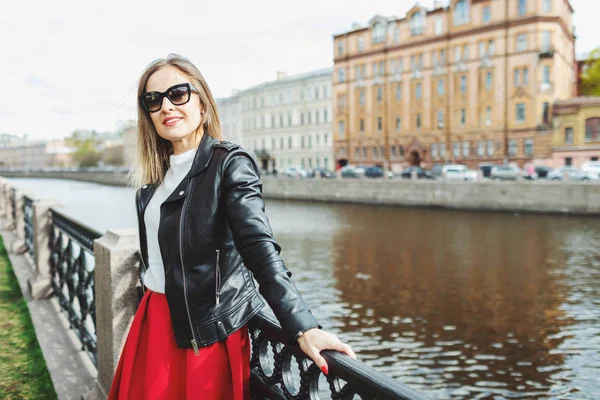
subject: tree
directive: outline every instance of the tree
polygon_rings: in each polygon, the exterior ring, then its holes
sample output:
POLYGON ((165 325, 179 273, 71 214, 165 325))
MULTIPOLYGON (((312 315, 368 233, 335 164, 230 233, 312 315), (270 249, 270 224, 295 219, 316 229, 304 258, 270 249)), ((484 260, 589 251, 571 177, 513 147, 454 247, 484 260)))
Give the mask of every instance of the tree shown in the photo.
POLYGON ((583 95, 590 96, 600 96, 600 48, 593 50, 586 61, 583 66, 581 79, 582 91, 583 95))
POLYGON ((73 156, 75 163, 82 167, 86 167, 97 166, 99 161, 101 160, 101 155, 97 150, 97 144, 96 133, 95 131, 75 130, 70 137, 66 139, 66 144, 75 149, 73 156))

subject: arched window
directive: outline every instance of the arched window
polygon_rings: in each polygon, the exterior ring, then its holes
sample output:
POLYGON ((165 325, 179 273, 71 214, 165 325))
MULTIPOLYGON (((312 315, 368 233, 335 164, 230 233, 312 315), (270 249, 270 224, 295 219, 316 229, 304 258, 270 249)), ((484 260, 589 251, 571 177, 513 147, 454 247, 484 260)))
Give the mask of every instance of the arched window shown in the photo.
POLYGON ((378 22, 373 26, 372 33, 373 43, 375 44, 384 42, 385 38, 385 28, 383 24, 383 23, 378 22))
POLYGON ((411 33, 412 36, 424 34, 424 23, 423 16, 422 12, 419 11, 414 13, 411 17, 410 23, 411 33))
POLYGON ((454 10, 453 15, 454 21, 455 26, 468 24, 470 21, 470 8, 468 0, 460 0, 454 4, 454 10))
POLYGON ((600 117, 593 117, 595 118, 590 118, 586 120, 586 124, 585 139, 586 142, 596 141, 600 141, 600 117))

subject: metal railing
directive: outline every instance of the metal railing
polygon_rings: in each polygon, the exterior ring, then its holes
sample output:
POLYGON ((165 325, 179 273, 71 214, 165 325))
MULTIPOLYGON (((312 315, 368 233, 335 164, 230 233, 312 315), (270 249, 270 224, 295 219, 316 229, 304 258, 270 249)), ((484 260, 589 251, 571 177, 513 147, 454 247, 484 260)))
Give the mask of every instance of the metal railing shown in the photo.
POLYGON ((66 313, 70 326, 75 332, 81 342, 81 350, 85 351, 96 366, 97 362, 97 342, 95 298, 94 264, 93 241, 103 236, 98 232, 72 219, 65 214, 52 208, 50 214, 51 222, 50 237, 48 245, 51 253, 49 261, 52 280, 51 285, 55 295, 62 310, 66 313))
POLYGON ((33 220, 33 204, 34 200, 28 196, 24 196, 23 199, 24 230, 24 241, 26 250, 33 260, 35 260, 34 231, 33 220))
POLYGON ((284 399, 292 400, 329 398, 336 399, 353 399, 356 394, 363 400, 374 399, 419 400, 426 398, 397 381, 344 354, 333 351, 326 351, 322 353, 328 364, 329 371, 323 388, 319 384, 324 377, 318 367, 304 355, 298 345, 285 344, 286 339, 277 321, 270 315, 260 311, 249 323, 249 328, 252 345, 251 372, 250 384, 253 398, 284 399))

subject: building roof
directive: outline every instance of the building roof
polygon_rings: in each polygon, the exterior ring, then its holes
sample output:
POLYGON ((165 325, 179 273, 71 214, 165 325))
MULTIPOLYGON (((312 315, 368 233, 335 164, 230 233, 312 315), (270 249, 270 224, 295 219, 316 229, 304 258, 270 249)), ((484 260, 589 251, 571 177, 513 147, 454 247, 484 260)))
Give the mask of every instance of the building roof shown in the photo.
POLYGON ((317 77, 330 75, 334 72, 332 67, 323 68, 314 70, 307 72, 283 77, 279 79, 262 83, 243 90, 238 93, 238 96, 246 94, 250 92, 258 91, 268 89, 268 88, 291 83, 312 78, 317 78, 317 77))

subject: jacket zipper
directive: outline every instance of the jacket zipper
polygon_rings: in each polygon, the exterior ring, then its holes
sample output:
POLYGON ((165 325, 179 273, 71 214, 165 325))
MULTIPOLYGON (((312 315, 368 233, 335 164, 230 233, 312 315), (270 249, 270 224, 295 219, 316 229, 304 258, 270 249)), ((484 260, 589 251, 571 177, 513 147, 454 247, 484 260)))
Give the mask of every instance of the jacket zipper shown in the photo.
POLYGON ((220 301, 221 276, 220 269, 220 249, 216 249, 216 266, 215 287, 215 291, 216 305, 219 305, 220 301))
POLYGON ((193 185, 193 179, 190 183, 190 187, 188 190, 188 195, 184 201, 180 217, 179 245, 180 257, 182 273, 183 284, 184 294, 184 299, 188 318, 192 335, 192 340, 190 341, 195 355, 198 356, 199 354, 199 349, 198 342, 196 338, 192 321, 188 301, 187 295, 186 278, 184 264, 182 239, 183 241, 183 217, 184 217, 189 197, 189 193, 192 190, 191 185, 193 185))

